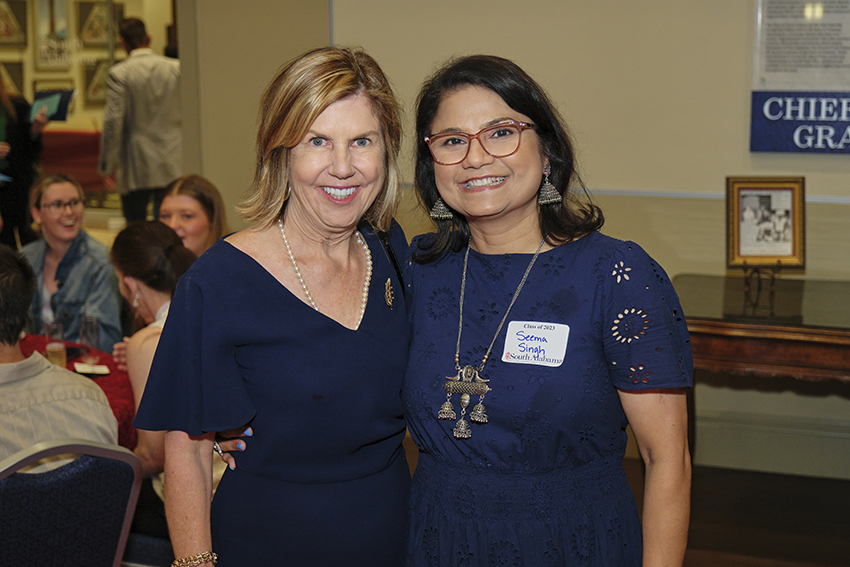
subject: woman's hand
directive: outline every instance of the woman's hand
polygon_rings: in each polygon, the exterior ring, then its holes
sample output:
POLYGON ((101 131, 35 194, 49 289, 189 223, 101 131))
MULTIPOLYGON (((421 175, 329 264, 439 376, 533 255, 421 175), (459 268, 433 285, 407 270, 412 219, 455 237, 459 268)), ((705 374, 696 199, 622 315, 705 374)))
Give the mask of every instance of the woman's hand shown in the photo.
POLYGON ((127 344, 129 340, 129 337, 124 337, 122 342, 116 343, 113 347, 113 358, 117 368, 122 371, 127 372, 128 369, 127 364, 127 344))
POLYGON ((240 437, 250 437, 254 434, 252 428, 247 427, 237 429, 223 432, 216 433, 216 441, 221 451, 220 457, 228 466, 232 470, 236 468, 236 463, 235 458, 231 453, 237 451, 241 452, 245 450, 247 446, 245 441, 240 437))
POLYGON ((47 116, 47 109, 44 105, 38 112, 35 116, 31 124, 31 138, 34 139, 41 135, 46 125, 49 121, 49 118, 47 116))
POLYGON ((10 151, 11 147, 9 143, 5 142, 0 142, 0 159, 2 159, 6 157, 10 151))

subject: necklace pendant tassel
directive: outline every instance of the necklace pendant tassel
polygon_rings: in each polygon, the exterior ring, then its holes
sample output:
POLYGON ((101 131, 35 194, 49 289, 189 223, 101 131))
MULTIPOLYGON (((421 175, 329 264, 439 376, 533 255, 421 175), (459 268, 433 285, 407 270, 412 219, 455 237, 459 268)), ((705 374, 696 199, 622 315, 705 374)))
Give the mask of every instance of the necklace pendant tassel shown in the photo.
POLYGON ((449 399, 451 395, 447 396, 447 401, 443 403, 438 413, 438 419, 443 420, 454 420, 457 418, 451 402, 449 399))
MULTIPOLYGON (((490 379, 485 379, 480 376, 488 360, 497 339, 509 314, 525 284, 533 266, 546 242, 544 238, 540 243, 525 271, 498 326, 491 342, 477 368, 471 365, 460 366, 461 337, 463 328, 463 313, 469 253, 471 248, 471 242, 467 246, 463 262, 459 307, 458 335, 454 360, 457 376, 447 376, 443 387, 447 394, 447 399, 438 412, 438 418, 442 420, 455 419, 456 414, 451 403, 451 395, 461 394, 461 408, 460 418, 453 429, 453 436, 458 439, 469 439, 471 435, 470 423, 464 418, 472 395, 479 395, 479 403, 474 406, 469 415, 469 421, 479 424, 488 424, 488 416, 483 401, 485 395, 492 390, 487 383, 490 379)), ((544 188, 547 192, 556 194, 560 202, 560 195, 548 181, 548 171, 544 188)), ((556 203, 556 200, 547 200, 546 204, 556 203)), ((553 196, 545 195, 546 200, 553 196)))
POLYGON ((481 424, 484 424, 488 422, 488 418, 484 404, 480 402, 474 406, 470 414, 470 421, 481 424))
POLYGON ((469 439, 471 436, 471 429, 469 423, 465 419, 461 418, 461 419, 457 421, 455 428, 453 430, 453 434, 455 438, 460 439, 469 439))

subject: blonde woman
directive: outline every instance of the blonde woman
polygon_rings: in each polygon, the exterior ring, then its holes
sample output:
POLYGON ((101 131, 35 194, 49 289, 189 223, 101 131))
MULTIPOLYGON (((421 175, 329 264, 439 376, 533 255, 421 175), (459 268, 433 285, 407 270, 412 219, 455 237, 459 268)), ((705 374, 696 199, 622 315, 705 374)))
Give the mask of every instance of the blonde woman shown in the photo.
POLYGON ((398 197, 396 162, 401 137, 399 107, 387 79, 374 60, 361 51, 330 47, 311 51, 287 64, 268 86, 261 104, 254 189, 242 212, 252 226, 213 245, 182 278, 176 292, 135 423, 139 428, 166 431, 166 508, 175 554, 186 565, 214 564, 214 552, 225 565, 360 565, 393 567, 403 564, 409 475, 401 445, 405 430, 399 391, 407 361, 408 325, 401 285, 370 224, 386 232, 399 253, 407 248, 403 233, 391 219, 398 197), (247 425, 254 427, 251 450, 240 458, 239 467, 226 472, 210 505, 214 433, 247 425))

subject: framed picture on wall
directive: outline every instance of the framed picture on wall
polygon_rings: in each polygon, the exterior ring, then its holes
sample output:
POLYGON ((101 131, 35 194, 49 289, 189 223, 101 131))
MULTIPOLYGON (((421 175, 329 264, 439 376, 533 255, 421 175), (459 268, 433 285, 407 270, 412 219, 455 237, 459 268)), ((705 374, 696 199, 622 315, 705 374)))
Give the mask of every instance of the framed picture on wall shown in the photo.
POLYGON ((82 65, 82 78, 84 105, 87 108, 97 108, 105 106, 106 100, 107 86, 106 82, 109 68, 109 60, 91 60, 82 65))
MULTIPOLYGON (((108 43, 107 31, 108 27, 108 8, 106 2, 77 2, 78 37, 84 47, 106 47, 108 43)), ((119 24, 124 18, 124 5, 120 3, 114 3, 114 25, 116 45, 120 45, 118 32, 119 24)))
POLYGON ((34 53, 35 61, 35 67, 37 71, 67 71, 70 67, 70 47, 68 39, 68 25, 67 4, 66 0, 34 0, 34 10, 35 32, 36 37, 34 53))
POLYGON ((4 80, 4 85, 9 89, 19 94, 23 94, 24 79, 23 76, 23 62, 0 62, 0 79, 4 80))
POLYGON ((804 177, 727 177, 727 264, 729 268, 803 268, 805 264, 805 252, 804 177))
POLYGON ((26 0, 0 0, 0 48, 9 48, 22 49, 26 47, 27 43, 27 4, 26 0))

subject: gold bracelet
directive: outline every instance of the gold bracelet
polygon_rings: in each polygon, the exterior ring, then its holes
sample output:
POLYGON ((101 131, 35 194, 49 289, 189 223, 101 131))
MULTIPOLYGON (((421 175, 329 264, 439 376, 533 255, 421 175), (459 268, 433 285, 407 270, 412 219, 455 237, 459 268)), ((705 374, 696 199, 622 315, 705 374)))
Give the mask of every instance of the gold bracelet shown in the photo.
POLYGON ((218 555, 210 551, 205 551, 205 552, 195 555, 177 559, 171 564, 171 567, 194 567, 209 562, 216 566, 217 564, 218 555))

